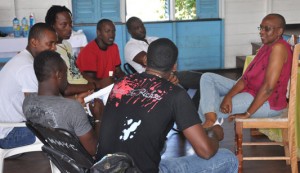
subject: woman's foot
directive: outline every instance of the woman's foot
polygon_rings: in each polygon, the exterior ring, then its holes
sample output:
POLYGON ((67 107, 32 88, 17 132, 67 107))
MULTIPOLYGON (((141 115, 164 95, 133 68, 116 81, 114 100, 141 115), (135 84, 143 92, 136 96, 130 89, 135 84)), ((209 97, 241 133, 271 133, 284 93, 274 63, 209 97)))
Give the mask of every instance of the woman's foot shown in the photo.
POLYGON ((208 120, 206 121, 202 124, 203 129, 204 128, 209 128, 213 126, 215 122, 208 120))
POLYGON ((206 113, 205 116, 205 121, 202 125, 203 128, 208 128, 213 126, 217 119, 217 115, 213 112, 208 112, 210 113, 206 113))

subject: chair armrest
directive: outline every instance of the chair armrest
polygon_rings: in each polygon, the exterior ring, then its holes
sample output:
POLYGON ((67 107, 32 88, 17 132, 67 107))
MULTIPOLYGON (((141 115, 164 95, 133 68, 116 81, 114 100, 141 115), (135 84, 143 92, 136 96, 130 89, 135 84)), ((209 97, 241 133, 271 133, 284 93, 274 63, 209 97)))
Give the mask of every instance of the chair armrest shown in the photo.
POLYGON ((26 127, 26 126, 25 122, 18 122, 14 123, 6 122, 0 122, 0 127, 26 127))

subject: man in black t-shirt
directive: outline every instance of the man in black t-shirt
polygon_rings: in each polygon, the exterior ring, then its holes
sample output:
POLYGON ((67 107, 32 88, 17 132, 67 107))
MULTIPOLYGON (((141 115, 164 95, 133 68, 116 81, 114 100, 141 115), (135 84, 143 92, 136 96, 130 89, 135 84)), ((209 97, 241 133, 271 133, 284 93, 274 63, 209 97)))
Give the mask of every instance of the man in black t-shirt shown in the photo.
POLYGON ((173 42, 165 38, 161 38, 151 43, 148 50, 147 57, 147 67, 144 73, 126 76, 115 84, 109 97, 105 108, 100 131, 100 140, 97 158, 99 159, 109 153, 124 152, 132 156, 136 164, 143 173, 162 172, 206 172, 216 172, 225 173, 237 172, 238 163, 236 157, 229 150, 223 149, 219 149, 219 141, 223 139, 223 130, 219 125, 213 126, 210 130, 206 131, 202 128, 199 116, 191 100, 185 90, 171 83, 167 80, 173 70, 176 70, 176 63, 178 54, 178 50, 173 42), (173 125, 175 121, 177 126, 183 133, 195 150, 196 154, 190 156, 168 159, 161 159, 160 152, 163 148, 166 137, 173 125))

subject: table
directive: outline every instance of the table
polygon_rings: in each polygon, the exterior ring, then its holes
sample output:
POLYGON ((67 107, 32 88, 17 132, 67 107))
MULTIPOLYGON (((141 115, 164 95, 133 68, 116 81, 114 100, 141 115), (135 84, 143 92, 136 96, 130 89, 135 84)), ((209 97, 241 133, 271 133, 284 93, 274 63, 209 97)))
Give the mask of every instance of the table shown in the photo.
MULTIPOLYGON (((6 61, 10 58, 15 56, 18 53, 26 48, 28 42, 28 38, 26 37, 17 37, 19 38, 11 37, 0 37, 0 62, 3 61, 3 60, 6 61)), ((78 30, 77 32, 75 31, 72 32, 72 35, 68 41, 69 41, 72 46, 75 55, 77 55, 81 47, 83 47, 88 43, 85 35, 82 30, 78 30)))
MULTIPOLYGON (((295 122, 296 120, 295 136, 297 137, 296 141, 296 145, 298 149, 297 151, 298 160, 300 157, 300 105, 299 107, 300 101, 300 67, 298 66, 297 84, 296 99, 296 113, 295 122)), ((259 129, 259 131, 268 136, 269 139, 273 141, 281 142, 282 140, 282 134, 280 129, 259 129)), ((255 55, 250 55, 246 57, 244 67, 243 73, 244 72, 252 60, 254 59, 255 55)))
POLYGON ((0 37, 0 59, 3 58, 10 58, 14 56, 19 52, 25 49, 27 45, 27 42, 28 38, 21 37, 17 38, 11 37, 0 37))

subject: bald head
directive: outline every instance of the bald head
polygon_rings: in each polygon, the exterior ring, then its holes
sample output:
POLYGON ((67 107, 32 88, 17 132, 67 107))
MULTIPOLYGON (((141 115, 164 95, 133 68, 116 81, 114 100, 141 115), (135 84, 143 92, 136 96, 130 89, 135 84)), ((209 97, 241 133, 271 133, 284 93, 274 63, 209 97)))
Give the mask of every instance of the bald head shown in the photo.
POLYGON ((276 25, 281 28, 282 28, 284 32, 286 23, 285 19, 282 15, 275 13, 271 13, 264 17, 264 20, 272 20, 277 23, 276 24, 276 25))

